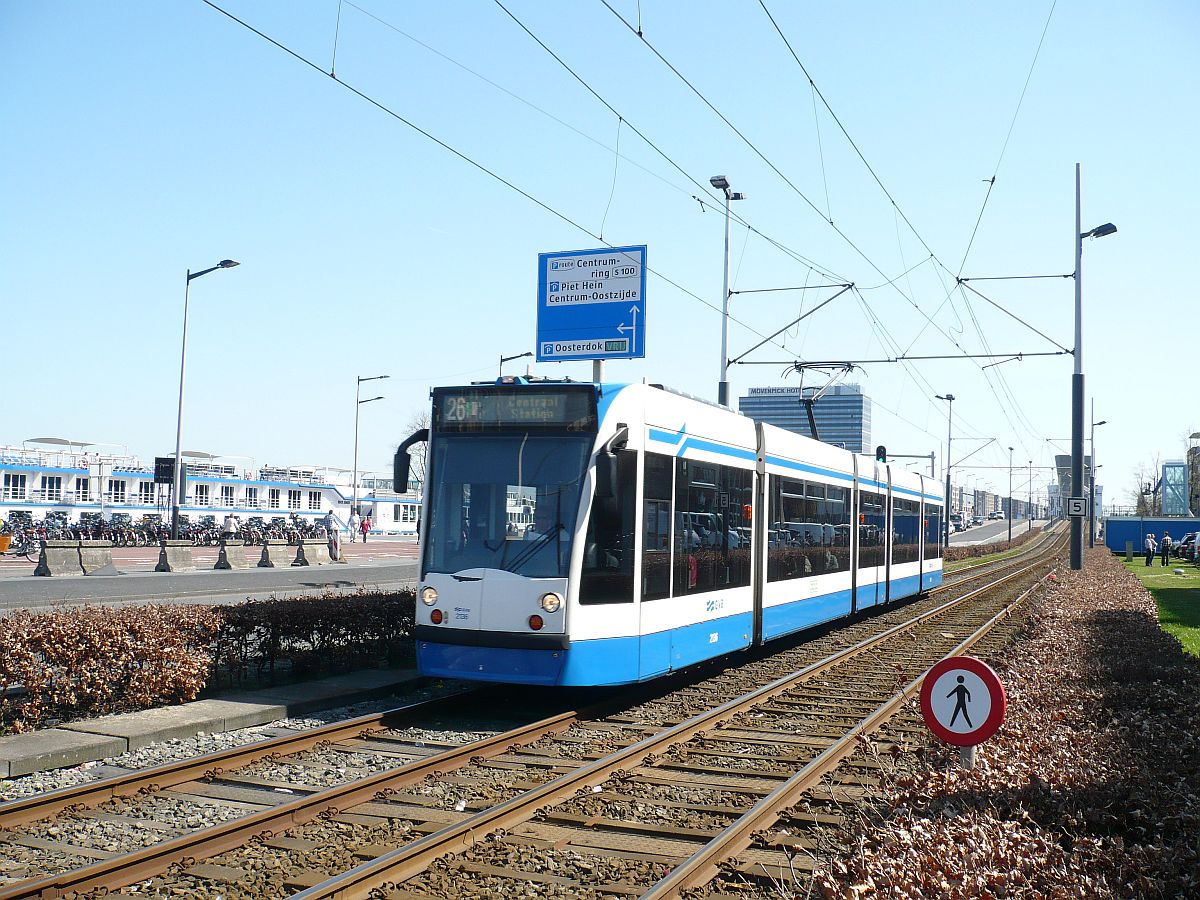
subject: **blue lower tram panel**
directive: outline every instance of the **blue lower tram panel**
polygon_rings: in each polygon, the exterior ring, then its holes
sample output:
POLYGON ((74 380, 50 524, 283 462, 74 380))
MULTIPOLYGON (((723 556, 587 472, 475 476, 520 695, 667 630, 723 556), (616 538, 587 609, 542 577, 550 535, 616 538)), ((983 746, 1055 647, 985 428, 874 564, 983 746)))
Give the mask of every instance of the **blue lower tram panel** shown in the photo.
MULTIPOLYGON (((508 683, 550 686, 589 686, 626 684, 650 679, 687 666, 749 646, 750 614, 740 614, 651 635, 572 641, 567 649, 526 649, 456 645, 418 639, 416 648, 419 671, 424 675, 508 683)), ((847 590, 768 607, 763 610, 763 639, 770 640, 849 615, 851 606, 851 592, 847 590)), ((942 584, 941 570, 896 580, 892 584, 892 600, 907 596, 942 584)))

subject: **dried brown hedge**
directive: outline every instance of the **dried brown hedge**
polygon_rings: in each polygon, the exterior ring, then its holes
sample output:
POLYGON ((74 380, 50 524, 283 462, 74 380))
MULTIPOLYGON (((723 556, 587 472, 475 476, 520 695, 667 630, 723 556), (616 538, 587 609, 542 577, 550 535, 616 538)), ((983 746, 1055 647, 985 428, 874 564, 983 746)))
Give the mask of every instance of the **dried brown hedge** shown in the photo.
POLYGON ((204 689, 337 672, 370 666, 406 663, 412 659, 410 635, 416 595, 410 590, 399 592, 252 601, 229 606, 149 605, 113 608, 87 607, 51 612, 18 611, 0 621, 0 732, 28 730, 51 719, 78 718, 194 700, 204 689), (11 691, 18 684, 25 692, 11 691))
POLYGON ((193 699, 207 681, 211 663, 210 647, 222 624, 219 608, 199 606, 140 606, 118 608, 88 607, 58 612, 17 611, 0 621, 0 726, 21 732, 49 717, 75 716, 131 709, 193 699), (9 695, 10 687, 22 684, 28 693, 13 700, 9 695))

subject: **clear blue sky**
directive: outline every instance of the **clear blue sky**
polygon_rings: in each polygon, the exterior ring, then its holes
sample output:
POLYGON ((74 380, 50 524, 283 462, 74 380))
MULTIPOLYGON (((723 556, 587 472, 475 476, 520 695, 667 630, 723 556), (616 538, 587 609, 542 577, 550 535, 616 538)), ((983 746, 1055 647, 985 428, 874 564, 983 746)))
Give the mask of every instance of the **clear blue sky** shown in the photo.
MULTIPOLYGON (((820 101, 758 2, 640 2, 643 36, 770 161, 761 159, 601 2, 550 3, 516 0, 505 5, 621 114, 619 121, 494 2, 412 3, 359 0, 340 2, 222 2, 227 10, 317 64, 323 75, 199 1, 104 3, 0 0, 0 122, 0 328, 6 384, 0 409, 0 443, 47 435, 121 443, 145 457, 173 450, 184 275, 231 256, 243 265, 192 282, 185 447, 253 457, 258 463, 351 465, 355 375, 390 374, 385 400, 363 407, 360 469, 384 469, 432 386, 495 376, 497 357, 534 349, 537 253, 600 243, 329 78, 336 40, 336 76, 611 244, 648 244, 649 277, 647 358, 608 364, 611 380, 647 379, 713 398, 718 378, 723 211, 697 188, 718 172, 750 196, 735 207, 755 229, 816 264, 816 271, 736 223, 732 235, 732 286, 736 291, 824 283, 829 272, 858 286, 750 360, 848 359, 973 352, 1033 353, 1056 347, 977 297, 952 291, 955 276, 1066 274, 1073 269, 1074 163, 1083 164, 1083 227, 1114 221, 1120 233, 1084 245, 1085 370, 1096 405, 1098 456, 1108 501, 1123 500, 1139 461, 1183 456, 1185 437, 1196 429, 1192 267, 1197 191, 1199 6, 1191 2, 1014 4, 766 3, 792 47, 896 207, 820 101), (1005 142, 1048 17, 1049 26, 1006 148, 1005 142), (997 177, 965 265, 963 259, 992 175, 997 177)), ((993 366, 966 360, 869 366, 853 376, 875 401, 873 439, 898 452, 945 454, 945 406, 934 393, 954 395, 955 460, 990 437, 996 441, 970 460, 982 465, 1043 464, 1068 448, 1071 357, 1058 355, 993 366)), ((1074 343, 1071 280, 979 282, 977 288, 1062 346, 1074 343)), ((737 294, 729 348, 735 357, 833 291, 737 294)), ((732 396, 753 385, 798 384, 777 365, 733 367, 732 396)), ((538 374, 590 378, 590 363, 535 366, 538 374)), ((1008 472, 992 468, 974 479, 1006 493, 1008 472)), ((637 0, 609 0, 636 28, 637 0)))

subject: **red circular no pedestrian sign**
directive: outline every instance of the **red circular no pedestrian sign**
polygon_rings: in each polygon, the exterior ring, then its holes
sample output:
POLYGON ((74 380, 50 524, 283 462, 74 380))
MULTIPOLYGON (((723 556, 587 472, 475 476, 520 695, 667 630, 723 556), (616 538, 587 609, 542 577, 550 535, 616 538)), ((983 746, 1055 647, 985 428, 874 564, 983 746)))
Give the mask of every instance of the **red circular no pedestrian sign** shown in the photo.
POLYGON ((995 672, 984 661, 968 656, 957 656, 944 659, 935 664, 926 675, 920 693, 920 704, 926 724, 935 735, 947 743, 958 746, 971 746, 986 740, 996 732, 1003 721, 1006 709, 1006 696, 1003 686, 995 672))

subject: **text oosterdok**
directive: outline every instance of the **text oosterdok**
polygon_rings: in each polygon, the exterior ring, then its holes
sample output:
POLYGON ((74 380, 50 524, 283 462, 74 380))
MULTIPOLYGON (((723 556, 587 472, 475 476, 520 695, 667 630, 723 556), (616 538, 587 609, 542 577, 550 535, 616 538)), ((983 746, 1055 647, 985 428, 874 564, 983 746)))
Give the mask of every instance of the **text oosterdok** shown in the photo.
POLYGON ((553 354, 559 354, 579 353, 588 352, 605 352, 605 341, 601 340, 596 340, 592 341, 579 341, 553 342, 553 354))

